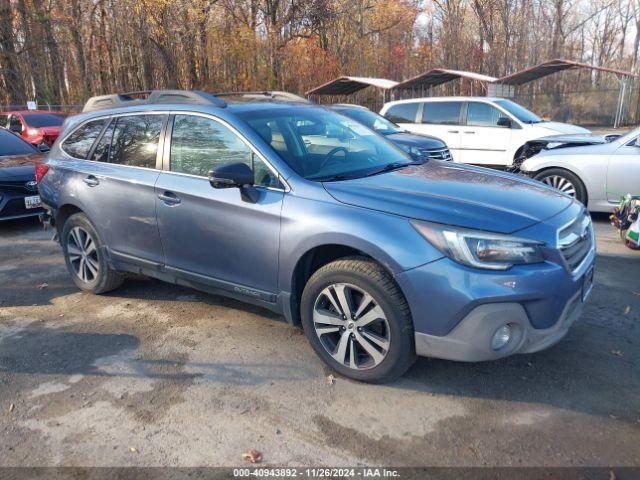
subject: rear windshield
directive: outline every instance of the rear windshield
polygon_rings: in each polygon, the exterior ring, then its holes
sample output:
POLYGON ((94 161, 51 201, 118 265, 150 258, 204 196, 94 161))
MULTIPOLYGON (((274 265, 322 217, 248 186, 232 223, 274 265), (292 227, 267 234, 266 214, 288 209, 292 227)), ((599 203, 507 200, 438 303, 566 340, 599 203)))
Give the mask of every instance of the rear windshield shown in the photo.
MULTIPOLYGON (((31 154, 32 154, 38 151, 29 144, 13 133, 4 129, 0 128, 0 157, 5 156, 31 154)), ((1 157, 0 162, 3 161, 1 157)))
POLYGON ((41 114, 39 113, 37 114, 23 114, 23 118, 28 126, 36 128, 54 126, 61 126, 64 121, 65 116, 60 114, 51 114, 45 113, 41 114))

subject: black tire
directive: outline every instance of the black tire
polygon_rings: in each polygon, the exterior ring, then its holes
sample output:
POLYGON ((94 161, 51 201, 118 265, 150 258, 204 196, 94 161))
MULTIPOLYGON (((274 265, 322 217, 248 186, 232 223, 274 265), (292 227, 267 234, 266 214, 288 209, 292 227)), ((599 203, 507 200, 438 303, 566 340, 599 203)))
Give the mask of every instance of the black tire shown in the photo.
MULTIPOLYGON (((377 263, 365 257, 354 256, 340 259, 323 266, 312 275, 304 289, 301 301, 301 312, 302 324, 306 335, 313 348, 320 358, 335 371, 347 377, 364 382, 379 383, 391 381, 404 374, 416 359, 414 332, 410 311, 405 298, 389 274, 377 263), (353 368, 337 361, 329 352, 321 341, 314 322, 314 310, 324 290, 336 284, 348 284, 369 294, 375 303, 371 304, 382 309, 388 326, 388 348, 383 350, 386 354, 379 364, 362 369, 353 368)), ((355 336, 363 335, 352 330, 351 337, 351 346, 346 348, 358 350, 362 348, 358 342, 358 349, 353 346, 355 336)))
POLYGON ((559 178, 563 179, 571 184, 575 192, 572 196, 585 205, 587 204, 587 192, 583 183, 577 175, 563 168, 550 168, 539 173, 534 176, 535 179, 550 186, 552 185, 554 178, 559 178))
POLYGON ((76 286, 82 290, 98 294, 106 293, 119 287, 122 283, 124 279, 124 274, 110 268, 106 257, 103 244, 93 225, 84 213, 76 213, 67 219, 62 228, 61 243, 67 268, 76 286), (72 260, 71 257, 77 258, 77 254, 70 254, 70 250, 74 249, 75 240, 73 240, 73 233, 78 232, 78 228, 89 236, 95 245, 95 250, 91 254, 93 263, 98 265, 97 273, 91 278, 82 279, 75 265, 76 260, 72 260))

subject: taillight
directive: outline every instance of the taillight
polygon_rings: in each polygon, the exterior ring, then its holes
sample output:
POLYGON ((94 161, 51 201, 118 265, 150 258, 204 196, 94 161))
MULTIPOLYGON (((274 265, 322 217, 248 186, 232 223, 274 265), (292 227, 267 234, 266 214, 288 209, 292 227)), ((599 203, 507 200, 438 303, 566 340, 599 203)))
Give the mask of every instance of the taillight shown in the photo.
POLYGON ((41 163, 35 166, 35 179, 37 183, 40 183, 43 178, 49 170, 49 165, 41 163))

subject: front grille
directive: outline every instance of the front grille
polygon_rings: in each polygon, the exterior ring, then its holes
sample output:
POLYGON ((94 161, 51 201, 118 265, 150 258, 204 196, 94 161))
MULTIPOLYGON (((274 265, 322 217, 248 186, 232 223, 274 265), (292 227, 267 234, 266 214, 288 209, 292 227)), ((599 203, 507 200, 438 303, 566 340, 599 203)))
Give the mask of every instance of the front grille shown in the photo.
POLYGON ((569 269, 573 272, 580 266, 591 250, 593 245, 592 225, 589 215, 585 213, 563 228, 558 233, 558 248, 569 269))
POLYGON ((0 191, 8 191, 18 193, 22 193, 37 192, 37 185, 33 188, 29 188, 27 185, 28 182, 23 180, 24 181, 0 181, 0 191))
POLYGON ((421 148, 419 149, 422 155, 435 160, 448 161, 452 159, 449 149, 445 147, 446 148, 421 148))

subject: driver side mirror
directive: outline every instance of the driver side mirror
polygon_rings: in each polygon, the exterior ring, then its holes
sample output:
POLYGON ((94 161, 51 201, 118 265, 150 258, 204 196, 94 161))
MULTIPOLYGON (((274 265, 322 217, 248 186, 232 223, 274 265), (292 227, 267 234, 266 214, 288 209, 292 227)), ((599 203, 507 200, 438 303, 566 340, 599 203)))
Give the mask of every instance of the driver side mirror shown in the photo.
POLYGON ((226 188, 240 188, 254 185, 254 181, 253 170, 245 163, 233 163, 218 168, 210 172, 209 173, 209 181, 212 187, 217 189, 226 188))
POLYGON ((497 126, 503 127, 506 128, 511 128, 512 126, 512 122, 510 118, 506 117, 499 117, 497 121, 497 126))

